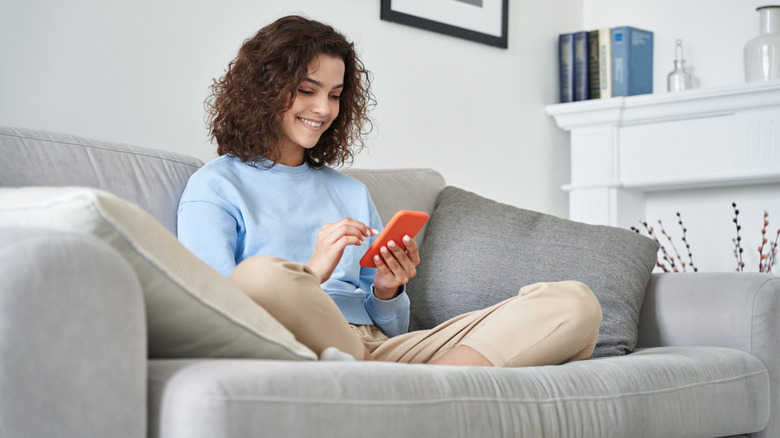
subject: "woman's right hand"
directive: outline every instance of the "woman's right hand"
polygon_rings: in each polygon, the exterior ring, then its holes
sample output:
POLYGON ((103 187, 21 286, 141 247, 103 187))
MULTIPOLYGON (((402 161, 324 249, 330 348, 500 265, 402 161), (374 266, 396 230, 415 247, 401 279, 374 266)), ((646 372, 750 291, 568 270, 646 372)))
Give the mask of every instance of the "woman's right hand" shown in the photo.
POLYGON ((325 224, 318 233, 317 240, 313 254, 307 264, 320 278, 321 283, 325 282, 332 274, 339 262, 347 245, 362 245, 366 237, 378 235, 378 231, 369 227, 361 222, 350 218, 343 218, 337 222, 325 224))

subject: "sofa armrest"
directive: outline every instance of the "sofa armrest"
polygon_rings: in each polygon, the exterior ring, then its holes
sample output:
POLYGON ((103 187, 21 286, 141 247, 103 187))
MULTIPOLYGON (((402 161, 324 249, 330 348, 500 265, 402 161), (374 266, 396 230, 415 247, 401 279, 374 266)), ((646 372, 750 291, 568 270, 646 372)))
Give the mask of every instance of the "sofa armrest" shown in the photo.
POLYGON ((146 382, 147 358, 143 297, 138 280, 128 263, 105 243, 87 235, 31 228, 0 228, 0 436, 46 437, 51 436, 107 437, 144 437, 146 433, 146 382))
MULTIPOLYGON (((660 346, 690 346, 695 345, 728 347, 748 352, 762 361, 769 371, 771 406, 780 406, 780 277, 766 273, 722 273, 653 274, 647 290, 643 307, 640 315, 638 347, 642 348, 660 346)), ((780 415, 772 415, 765 431, 753 436, 780 437, 780 415)))
POLYGON ((766 273, 723 273, 653 274, 649 283, 640 317, 638 347, 700 345, 731 347, 756 355, 765 350, 780 354, 780 278, 766 273))

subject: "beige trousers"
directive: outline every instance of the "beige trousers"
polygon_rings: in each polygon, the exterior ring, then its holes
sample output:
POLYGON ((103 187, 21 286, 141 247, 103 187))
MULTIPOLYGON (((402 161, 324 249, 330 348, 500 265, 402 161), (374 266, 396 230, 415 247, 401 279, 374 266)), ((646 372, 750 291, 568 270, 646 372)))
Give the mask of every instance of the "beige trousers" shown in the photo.
POLYGON ((432 329, 411 332, 388 339, 376 326, 353 326, 347 322, 336 305, 322 289, 316 275, 303 265, 274 257, 256 256, 243 261, 231 274, 230 279, 293 333, 298 340, 319 355, 325 348, 334 346, 362 361, 366 348, 377 360, 410 363, 431 363, 453 348, 462 345, 472 348, 496 366, 516 367, 558 364, 590 357, 596 344, 601 316, 600 305, 588 287, 577 282, 538 283, 523 287, 516 296, 484 309, 457 316, 432 329))

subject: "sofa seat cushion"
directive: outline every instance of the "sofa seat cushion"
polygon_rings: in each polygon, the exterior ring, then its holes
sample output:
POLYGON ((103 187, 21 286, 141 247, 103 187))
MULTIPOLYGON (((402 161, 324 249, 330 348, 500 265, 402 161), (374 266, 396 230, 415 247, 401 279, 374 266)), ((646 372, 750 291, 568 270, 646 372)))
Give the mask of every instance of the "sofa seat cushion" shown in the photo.
POLYGON ((0 189, 0 226, 39 227, 93 235, 117 250, 132 266, 143 290, 148 334, 149 357, 156 358, 209 357, 235 357, 312 360, 316 359, 314 353, 296 340, 290 332, 228 280, 188 251, 173 235, 142 209, 111 194, 90 188, 66 187, 29 187, 14 189, 0 189))
POLYGON ((658 347, 623 356, 585 360, 558 366, 515 368, 446 367, 387 363, 331 362, 296 362, 244 360, 156 360, 149 363, 150 437, 174 438, 270 436, 299 437, 323 436, 356 437, 374 436, 411 437, 446 436, 481 437, 493 436, 566 437, 656 437, 721 436, 759 431, 766 426, 769 414, 768 372, 759 360, 745 352, 717 347, 658 347))
POLYGON ((633 350, 637 342, 638 320, 646 288, 656 260, 658 244, 651 239, 624 229, 580 223, 499 203, 454 187, 447 187, 439 194, 421 251, 421 261, 417 276, 411 279, 408 288, 411 304, 411 324, 414 329, 428 329, 460 314, 484 308, 516 295, 521 287, 532 283, 576 280, 590 287, 601 305, 603 315, 594 356, 612 356, 625 354, 633 350))

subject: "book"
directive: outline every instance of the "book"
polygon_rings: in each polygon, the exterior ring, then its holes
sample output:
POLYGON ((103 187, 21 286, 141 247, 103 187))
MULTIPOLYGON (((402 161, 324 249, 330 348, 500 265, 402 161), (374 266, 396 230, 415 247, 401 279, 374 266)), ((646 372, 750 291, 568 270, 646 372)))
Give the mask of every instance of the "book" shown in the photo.
POLYGON ((590 87, 589 81, 588 46, 588 32, 582 31, 574 33, 573 83, 573 101, 588 100, 590 87))
POLYGON ((612 96, 627 96, 652 93, 653 89, 652 73, 653 69, 653 32, 627 26, 611 28, 612 74, 612 96))
POLYGON ((600 98, 609 98, 613 96, 612 91, 612 62, 611 39, 611 32, 610 28, 602 28, 598 30, 599 48, 599 72, 600 98))
POLYGON ((574 33, 559 34, 558 50, 559 66, 559 100, 561 103, 572 102, 574 95, 574 33))
POLYGON ((600 99, 600 75, 599 52, 599 30, 588 31, 588 68, 589 90, 589 99, 600 99))

